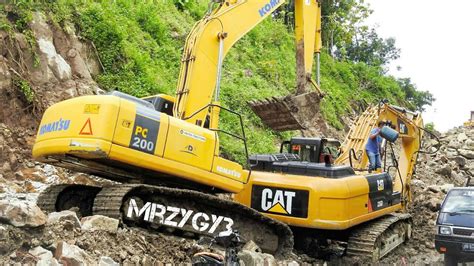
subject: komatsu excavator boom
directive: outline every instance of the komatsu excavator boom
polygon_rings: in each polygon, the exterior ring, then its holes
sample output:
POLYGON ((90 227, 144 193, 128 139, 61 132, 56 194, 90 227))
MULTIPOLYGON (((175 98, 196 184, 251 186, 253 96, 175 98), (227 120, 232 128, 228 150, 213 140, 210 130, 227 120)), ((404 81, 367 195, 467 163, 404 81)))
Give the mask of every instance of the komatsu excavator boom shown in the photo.
MULTIPOLYGON (((210 119, 210 127, 214 129, 218 128, 220 91, 223 61, 230 48, 241 38, 279 7, 284 4, 286 0, 262 0, 242 1, 234 0, 220 2, 217 8, 211 11, 194 26, 187 39, 182 58, 181 68, 176 95, 176 103, 173 110, 174 116, 186 120, 191 123, 202 126, 206 124, 206 120, 210 119), (205 108, 212 104, 211 108, 205 108)), ((297 52, 297 94, 307 93, 309 84, 313 84, 317 91, 305 96, 306 101, 314 102, 319 100, 321 93, 311 75, 315 52, 317 60, 317 69, 319 69, 319 55, 321 47, 321 12, 320 3, 315 0, 307 1, 295 0, 295 28, 297 52)), ((270 106, 267 105, 263 119, 269 126, 279 129, 284 125, 285 129, 298 129, 302 127, 297 121, 289 119, 281 121, 275 120, 272 116, 291 116, 289 107, 281 107, 283 100, 270 106)), ((301 108, 301 100, 297 100, 289 96, 286 101, 301 108)), ((316 113, 312 115, 320 115, 316 113)))

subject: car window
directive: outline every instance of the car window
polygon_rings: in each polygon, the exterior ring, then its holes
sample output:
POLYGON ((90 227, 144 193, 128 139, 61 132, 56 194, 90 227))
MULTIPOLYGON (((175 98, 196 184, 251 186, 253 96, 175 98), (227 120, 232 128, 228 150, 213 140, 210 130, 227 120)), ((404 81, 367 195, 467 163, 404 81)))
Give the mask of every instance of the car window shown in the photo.
POLYGON ((445 212, 474 213, 474 191, 464 190, 453 190, 449 192, 443 207, 442 212, 445 212))

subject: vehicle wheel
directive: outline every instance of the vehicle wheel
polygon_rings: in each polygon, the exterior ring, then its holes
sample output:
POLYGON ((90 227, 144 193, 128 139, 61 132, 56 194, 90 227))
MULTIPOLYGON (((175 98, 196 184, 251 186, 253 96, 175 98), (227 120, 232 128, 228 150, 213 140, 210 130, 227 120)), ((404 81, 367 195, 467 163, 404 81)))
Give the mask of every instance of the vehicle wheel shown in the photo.
POLYGON ((457 266, 458 262, 456 257, 452 255, 446 254, 444 256, 444 265, 447 266, 457 266))

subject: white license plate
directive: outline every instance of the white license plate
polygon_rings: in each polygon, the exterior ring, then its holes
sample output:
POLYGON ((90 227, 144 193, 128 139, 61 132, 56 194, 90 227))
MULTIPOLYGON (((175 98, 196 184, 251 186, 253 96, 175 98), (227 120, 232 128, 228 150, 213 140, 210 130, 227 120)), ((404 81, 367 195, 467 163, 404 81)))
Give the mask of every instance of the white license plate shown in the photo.
POLYGON ((462 250, 465 251, 473 251, 474 253, 474 243, 464 243, 462 246, 462 250))

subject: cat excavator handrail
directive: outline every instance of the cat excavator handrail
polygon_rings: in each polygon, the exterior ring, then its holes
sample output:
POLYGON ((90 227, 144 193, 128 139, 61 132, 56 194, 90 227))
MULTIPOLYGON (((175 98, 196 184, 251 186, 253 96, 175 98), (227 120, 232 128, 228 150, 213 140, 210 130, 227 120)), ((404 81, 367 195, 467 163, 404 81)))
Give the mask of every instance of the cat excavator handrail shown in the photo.
MULTIPOLYGON (((279 7, 284 4, 286 0, 213 0, 219 5, 204 16, 201 20, 196 23, 187 38, 183 53, 173 112, 174 116, 182 119, 210 104, 219 105, 220 83, 222 72, 222 63, 225 56, 231 47, 248 32, 269 16, 279 7)), ((301 93, 310 84, 316 84, 311 78, 314 53, 319 54, 321 46, 321 8, 319 0, 295 0, 295 29, 297 49, 297 92, 301 93)), ((206 110, 194 116, 189 122, 200 126, 204 126, 206 119, 210 114, 210 128, 218 128, 219 107, 212 110, 206 110)), ((317 84, 315 88, 319 91, 317 84)))

